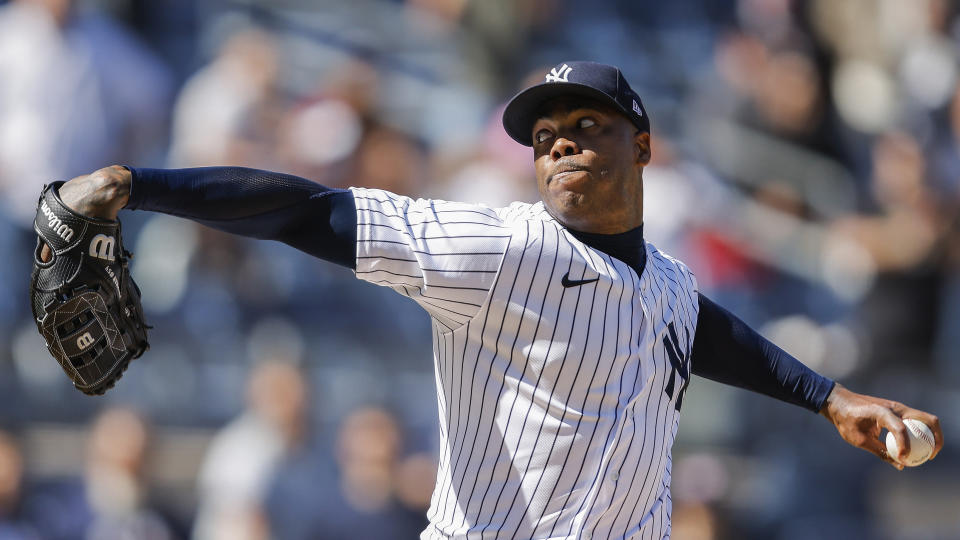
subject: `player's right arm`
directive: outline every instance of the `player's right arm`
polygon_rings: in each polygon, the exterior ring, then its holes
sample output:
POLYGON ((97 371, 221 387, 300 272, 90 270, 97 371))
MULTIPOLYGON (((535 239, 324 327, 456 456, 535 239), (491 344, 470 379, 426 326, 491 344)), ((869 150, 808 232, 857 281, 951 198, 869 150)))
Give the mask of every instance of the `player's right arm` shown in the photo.
POLYGON ((350 268, 359 278, 391 288, 415 300, 448 331, 469 322, 485 299, 509 243, 510 231, 496 210, 474 205, 433 200, 413 199, 376 189, 332 189, 293 175, 238 167, 215 167, 184 169, 145 169, 111 166, 69 181, 60 188, 61 200, 73 209, 87 215, 115 219, 120 209, 148 210, 186 218, 228 233, 280 241, 319 258, 350 268))
POLYGON ((226 232, 257 238, 281 241, 315 256, 354 269, 356 217, 352 194, 347 190, 331 189, 305 179, 280 173, 235 167, 218 167, 187 169, 132 169, 115 165, 73 179, 61 186, 58 194, 67 206, 81 214, 106 219, 116 219, 119 211, 124 208, 155 211, 190 219, 226 232))

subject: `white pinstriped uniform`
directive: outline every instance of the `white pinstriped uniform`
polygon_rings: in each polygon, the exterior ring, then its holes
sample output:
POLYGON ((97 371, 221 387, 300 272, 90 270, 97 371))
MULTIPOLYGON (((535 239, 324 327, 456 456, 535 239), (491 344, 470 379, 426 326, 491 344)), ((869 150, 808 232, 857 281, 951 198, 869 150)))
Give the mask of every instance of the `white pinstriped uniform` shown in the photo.
POLYGON ((538 204, 515 203, 503 209, 433 200, 415 200, 379 190, 353 188, 358 217, 357 277, 390 287, 418 302, 432 317, 441 447, 438 477, 422 539, 453 538, 670 538, 670 450, 678 427, 679 404, 689 375, 689 357, 697 320, 697 282, 686 266, 647 244, 647 263, 640 276, 623 262, 581 243, 538 204))

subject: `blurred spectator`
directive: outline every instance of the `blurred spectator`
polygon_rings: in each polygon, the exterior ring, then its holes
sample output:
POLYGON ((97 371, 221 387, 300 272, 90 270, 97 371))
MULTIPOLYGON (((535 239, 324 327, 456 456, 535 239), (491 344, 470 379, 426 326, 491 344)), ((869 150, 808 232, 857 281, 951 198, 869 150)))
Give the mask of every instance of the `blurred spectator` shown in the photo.
POLYGON ((725 537, 718 523, 718 519, 714 510, 707 505, 699 503, 683 503, 678 505, 673 509, 672 518, 672 526, 671 533, 674 538, 685 540, 718 540, 725 537))
POLYGON ((251 28, 234 33, 225 42, 212 62, 193 75, 185 84, 174 108, 170 160, 173 166, 193 166, 236 165, 266 168, 277 167, 273 155, 282 106, 277 87, 279 71, 278 52, 273 37, 265 31, 251 28))
POLYGON ((48 483, 31 501, 30 509, 42 538, 52 540, 122 540, 130 538, 149 540, 171 540, 177 537, 170 524, 152 500, 151 488, 145 475, 150 445, 150 432, 145 420, 135 412, 122 408, 108 408, 101 412, 92 423, 87 441, 85 466, 81 480, 59 480, 48 483))
POLYGON ((768 59, 756 97, 758 110, 771 131, 790 137, 808 136, 817 127, 822 116, 822 98, 819 93, 821 82, 812 60, 806 55, 796 52, 789 51, 775 54, 768 59))
POLYGON ((198 482, 199 506, 193 537, 198 540, 250 540, 271 538, 263 506, 265 497, 278 465, 304 437, 307 389, 300 371, 287 361, 271 359, 256 366, 250 374, 247 385, 247 410, 226 426, 213 438, 201 469, 198 482))
POLYGON ((354 60, 339 63, 327 69, 319 79, 316 89, 304 100, 289 110, 282 124, 278 151, 280 159, 288 166, 290 172, 330 186, 345 186, 353 183, 354 165, 353 160, 365 131, 377 124, 376 111, 380 98, 381 80, 376 69, 366 62, 354 60))
POLYGON ((336 449, 337 462, 341 471, 340 486, 343 497, 351 507, 363 513, 372 513, 387 507, 393 495, 395 467, 401 447, 401 435, 395 419, 385 410, 372 408, 358 410, 347 417, 341 426, 336 449))
POLYGON ((915 138, 903 132, 891 132, 877 138, 873 148, 872 189, 880 212, 871 216, 852 216, 838 221, 834 226, 836 231, 855 240, 871 257, 879 273, 877 282, 861 307, 861 318, 870 334, 869 341, 874 348, 873 361, 877 364, 895 365, 910 357, 912 366, 929 365, 937 313, 931 307, 936 305, 941 280, 936 271, 942 262, 936 250, 946 235, 948 224, 944 218, 937 194, 932 191, 923 152, 915 138))
POLYGON ((132 538, 147 540, 165 540, 173 538, 173 532, 161 515, 151 508, 148 499, 148 486, 144 477, 150 444, 149 428, 143 418, 130 410, 122 409, 108 409, 99 416, 92 425, 88 447, 88 455, 85 479, 85 496, 93 516, 84 536, 90 540, 121 540, 132 538))
POLYGON ((39 540, 40 536, 25 513, 23 497, 23 457, 16 441, 7 434, 0 432, 0 540, 39 540))
POLYGON ((392 414, 382 408, 368 407, 354 411, 344 419, 338 434, 335 449, 336 468, 332 470, 317 459, 304 456, 289 462, 281 469, 272 491, 269 504, 272 530, 278 538, 294 540, 317 540, 349 538, 379 540, 416 538, 427 525, 426 512, 435 479, 436 461, 418 454, 401 461, 403 442, 399 424, 392 414))
POLYGON ((886 272, 909 271, 927 260, 937 240, 943 235, 945 226, 938 203, 939 195, 932 190, 924 155, 919 143, 913 136, 903 132, 889 132, 877 138, 872 149, 872 193, 881 213, 875 216, 851 216, 836 223, 842 232, 850 235, 866 248, 879 269, 886 272))
POLYGON ((416 538, 427 525, 426 512, 436 475, 435 460, 421 456, 412 456, 406 460, 401 460, 403 441, 399 425, 391 413, 378 407, 366 407, 353 412, 344 419, 338 434, 335 449, 336 470, 331 471, 323 467, 315 468, 309 476, 310 489, 302 480, 304 476, 290 474, 299 469, 290 468, 276 485, 271 501, 271 508, 275 509, 273 525, 280 538, 295 540, 316 540, 348 538, 380 540, 416 538), (291 508, 300 509, 300 514, 291 514, 291 508))
POLYGON ((422 516, 428 511, 436 480, 438 463, 436 457, 422 452, 406 456, 399 462, 395 475, 395 495, 398 502, 406 509, 422 516))
POLYGON ((342 185, 349 182, 349 158, 354 155, 363 135, 363 122, 357 112, 348 102, 334 98, 311 101, 292 110, 283 123, 279 151, 282 159, 289 164, 290 173, 313 179, 325 185, 342 185))
POLYGON ((405 133, 383 126, 378 126, 366 132, 358 150, 358 165, 355 178, 347 179, 350 185, 381 189, 394 192, 414 195, 420 193, 426 185, 427 178, 426 149, 412 137, 405 133))
POLYGON ((465 156, 436 156, 437 165, 440 169, 439 179, 444 182, 444 191, 439 195, 447 199, 488 205, 492 207, 504 207, 515 201, 536 202, 539 198, 534 177, 530 150, 517 144, 508 137, 501 124, 502 106, 492 111, 481 139, 471 147, 471 153, 465 156), (456 158, 455 163, 443 163, 443 159, 456 158))
POLYGON ((165 116, 171 89, 169 73, 134 36, 103 13, 77 8, 72 0, 16 0, 0 8, 0 181, 4 210, 13 213, 23 223, 30 223, 40 186, 44 183, 85 173, 113 162, 158 162, 166 126, 165 116))

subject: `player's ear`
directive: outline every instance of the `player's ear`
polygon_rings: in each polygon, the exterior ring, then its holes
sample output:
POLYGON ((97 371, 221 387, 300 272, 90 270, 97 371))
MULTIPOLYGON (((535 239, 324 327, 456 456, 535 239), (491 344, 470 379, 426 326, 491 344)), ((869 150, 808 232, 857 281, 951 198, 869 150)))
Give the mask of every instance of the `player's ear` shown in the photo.
POLYGON ((652 156, 650 142, 650 134, 647 132, 643 132, 637 131, 634 137, 634 148, 635 162, 641 166, 646 166, 650 161, 652 156))

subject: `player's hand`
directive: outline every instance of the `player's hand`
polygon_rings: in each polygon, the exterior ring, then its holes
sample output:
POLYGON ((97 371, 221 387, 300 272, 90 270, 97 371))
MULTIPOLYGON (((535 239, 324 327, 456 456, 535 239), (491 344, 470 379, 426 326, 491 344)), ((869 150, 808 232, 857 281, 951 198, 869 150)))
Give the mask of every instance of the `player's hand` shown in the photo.
POLYGON ((856 393, 836 384, 820 413, 833 423, 844 440, 854 446, 873 453, 899 470, 903 470, 903 465, 897 462, 896 457, 905 458, 909 453, 909 440, 907 429, 902 420, 908 418, 919 420, 929 426, 935 437, 935 446, 930 459, 934 459, 943 446, 943 435, 938 418, 926 412, 914 409, 898 402, 856 393), (893 434, 897 441, 900 452, 900 456, 888 456, 884 443, 878 438, 884 428, 893 434))
MULTIPOLYGON (((132 177, 131 172, 123 166, 114 165, 100 169, 90 174, 76 177, 63 184, 57 192, 65 205, 72 210, 85 216, 116 221, 118 213, 128 202, 132 177)), ((40 259, 46 262, 50 260, 50 252, 48 246, 43 246, 40 259)))

